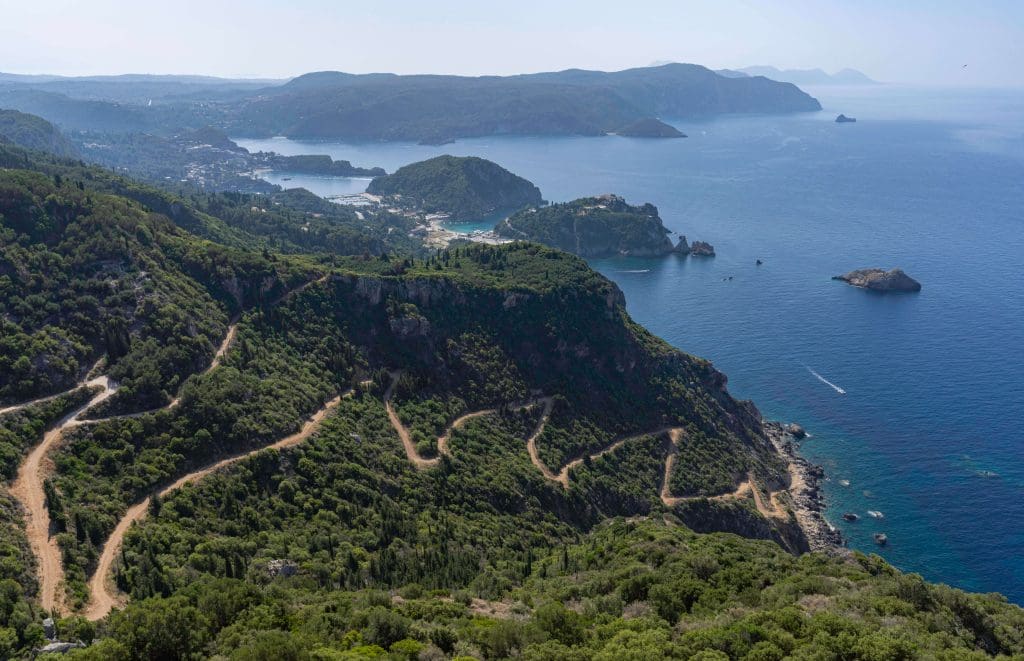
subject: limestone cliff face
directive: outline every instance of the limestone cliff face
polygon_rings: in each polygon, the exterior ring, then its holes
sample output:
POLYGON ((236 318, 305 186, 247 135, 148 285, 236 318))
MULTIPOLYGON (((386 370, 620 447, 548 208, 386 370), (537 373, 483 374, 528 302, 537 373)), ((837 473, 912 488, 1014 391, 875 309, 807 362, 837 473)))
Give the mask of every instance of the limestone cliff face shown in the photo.
MULTIPOLYGON (((475 287, 443 277, 400 277, 357 275, 333 275, 332 281, 340 284, 371 305, 377 306, 390 297, 422 307, 463 306, 475 303, 478 296, 486 296, 500 302, 500 307, 506 311, 524 307, 543 301, 545 296, 529 290, 500 290, 488 287, 475 287)), ((625 296, 616 284, 608 281, 608 292, 596 295, 596 300, 600 300, 605 319, 613 319, 617 311, 625 306, 625 296)))
POLYGON ((749 402, 735 400, 727 390, 727 377, 709 362, 673 349, 632 324, 625 311, 625 298, 621 290, 610 281, 599 291, 568 289, 542 293, 527 289, 508 290, 459 282, 443 277, 402 277, 347 275, 334 278, 339 296, 353 301, 351 316, 382 321, 375 328, 389 328, 396 336, 396 343, 403 352, 415 352, 424 363, 434 364, 443 353, 446 340, 461 327, 455 319, 485 318, 510 357, 536 368, 538 377, 558 390, 577 385, 564 383, 565 375, 585 369, 592 375, 602 373, 637 390, 636 397, 646 396, 641 380, 649 378, 676 378, 685 373, 687 382, 698 389, 707 409, 716 411, 712 427, 745 440, 753 452, 760 454, 773 453, 761 430, 759 411, 749 402))

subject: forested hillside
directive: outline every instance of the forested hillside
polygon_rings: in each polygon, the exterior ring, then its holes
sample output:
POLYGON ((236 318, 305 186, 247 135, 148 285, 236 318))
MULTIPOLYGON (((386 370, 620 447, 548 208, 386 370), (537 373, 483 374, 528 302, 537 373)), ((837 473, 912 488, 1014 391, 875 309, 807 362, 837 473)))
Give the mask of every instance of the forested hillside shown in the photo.
POLYGON ((446 213, 456 220, 479 219, 497 210, 515 210, 526 206, 537 205, 543 201, 540 190, 529 181, 510 172, 496 163, 477 157, 459 157, 444 155, 407 165, 390 175, 377 177, 370 182, 366 192, 385 197, 388 203, 409 209, 430 213, 446 213))
POLYGON ((0 109, 0 140, 5 139, 14 144, 25 148, 54 154, 63 157, 77 157, 77 151, 73 144, 53 125, 40 117, 12 110, 0 109))
POLYGON ((235 133, 250 135, 286 135, 294 137, 363 140, 421 140, 439 142, 456 138, 500 134, 523 135, 602 135, 641 119, 654 117, 691 118, 731 113, 820 111, 820 103, 795 86, 762 78, 727 78, 699 65, 673 64, 612 72, 573 70, 503 77, 355 75, 338 72, 318 72, 305 75, 236 104, 224 112, 223 120, 235 133))
POLYGON ((429 253, 414 245, 391 216, 332 216, 301 193, 278 197, 162 192, 74 163, 0 145, 0 361, 0 460, 12 494, 0 488, 0 657, 28 658, 46 643, 44 605, 57 615, 55 639, 86 644, 67 653, 68 659, 402 659, 491 658, 564 659, 971 659, 1024 654, 1024 612, 996 595, 970 595, 899 573, 879 559, 836 549, 812 554, 796 515, 792 466, 771 442, 754 405, 730 397, 724 376, 706 361, 677 351, 631 321, 619 289, 572 254, 532 243, 460 246, 429 253))
POLYGON ((0 105, 39 115, 65 129, 111 133, 150 133, 212 125, 236 135, 356 140, 407 140, 440 143, 458 138, 491 135, 603 135, 650 117, 685 119, 733 113, 785 113, 821 110, 818 101, 793 85, 759 77, 728 78, 696 64, 671 64, 612 72, 573 70, 512 76, 459 76, 374 74, 358 75, 332 71, 308 73, 286 82, 267 81, 262 87, 249 81, 191 81, 137 77, 51 81, 11 80, 0 86, 0 105))

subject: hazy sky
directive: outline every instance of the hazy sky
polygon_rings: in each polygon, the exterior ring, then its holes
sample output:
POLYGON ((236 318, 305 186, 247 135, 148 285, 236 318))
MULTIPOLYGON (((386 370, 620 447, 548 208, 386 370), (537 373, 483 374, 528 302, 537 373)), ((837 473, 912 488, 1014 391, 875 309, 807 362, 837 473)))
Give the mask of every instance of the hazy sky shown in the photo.
POLYGON ((857 0, 571 1, 404 0, 351 2, 323 0, 161 0, 0 0, 0 71, 18 73, 98 74, 129 73, 193 73, 225 76, 286 77, 309 71, 330 69, 358 72, 501 74, 579 67, 612 70, 666 60, 692 62, 717 68, 769 64, 785 68, 820 67, 830 71, 849 66, 884 81, 978 85, 1024 85, 1024 0, 857 0))

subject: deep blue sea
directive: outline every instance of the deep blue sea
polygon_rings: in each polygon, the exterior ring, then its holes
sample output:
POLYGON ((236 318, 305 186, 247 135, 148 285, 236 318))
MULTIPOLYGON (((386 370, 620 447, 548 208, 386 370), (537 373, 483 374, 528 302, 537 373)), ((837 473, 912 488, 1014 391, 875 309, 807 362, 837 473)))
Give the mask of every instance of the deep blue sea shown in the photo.
MULTIPOLYGON (((387 170, 442 153, 484 156, 537 183, 548 200, 560 201, 612 191, 635 203, 654 202, 669 229, 715 244, 717 258, 609 259, 592 264, 622 287, 635 319, 679 348, 710 359, 728 376, 732 394, 754 400, 766 417, 802 423, 813 435, 801 446, 804 455, 826 467, 829 518, 844 531, 851 547, 880 554, 899 568, 966 589, 1001 592, 1019 604, 1024 600, 1024 91, 918 89, 882 86, 808 89, 824 104, 824 112, 789 116, 750 116, 673 123, 690 136, 683 141, 620 138, 482 138, 447 145, 306 143, 282 139, 238 141, 245 147, 289 154, 322 153, 387 170), (830 280, 832 275, 867 266, 901 267, 924 284, 919 295, 879 295, 830 280), (886 532, 890 545, 881 550, 871 541, 873 532, 886 532), (832 121, 839 112, 859 118, 856 124, 837 125, 832 121), (850 524, 839 517, 849 510, 862 516, 850 524), (882 511, 883 519, 867 517, 867 510, 882 511), (846 391, 842 395, 810 371, 846 391)), ((324 194, 364 190, 367 181, 272 175, 274 181, 324 194)))

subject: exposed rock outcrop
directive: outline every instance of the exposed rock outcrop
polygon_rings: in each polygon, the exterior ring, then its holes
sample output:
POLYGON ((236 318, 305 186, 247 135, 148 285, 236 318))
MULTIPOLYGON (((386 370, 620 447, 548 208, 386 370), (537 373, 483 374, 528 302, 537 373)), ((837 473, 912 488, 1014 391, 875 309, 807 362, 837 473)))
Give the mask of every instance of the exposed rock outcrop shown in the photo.
POLYGON ((690 254, 694 256, 713 257, 715 256, 715 251, 712 245, 703 241, 694 241, 690 247, 690 254))
POLYGON ((825 472, 822 467, 812 464, 798 454, 794 436, 788 430, 788 426, 777 422, 764 421, 763 425, 764 431, 776 449, 790 465, 791 480, 790 493, 794 508, 794 513, 811 550, 843 553, 844 541, 840 532, 826 520, 823 514, 826 506, 820 484, 825 472))
POLYGON ((856 123, 858 119, 851 117, 845 116, 844 114, 840 114, 835 118, 835 123, 856 123))
POLYGON ((921 290, 921 284, 897 267, 887 271, 880 268, 867 268, 857 270, 841 275, 834 276, 833 280, 840 280, 857 287, 883 292, 916 292, 921 290))
POLYGON ((799 440, 804 439, 807 435, 806 430, 800 425, 796 423, 789 423, 784 428, 786 432, 791 435, 795 439, 799 440))

